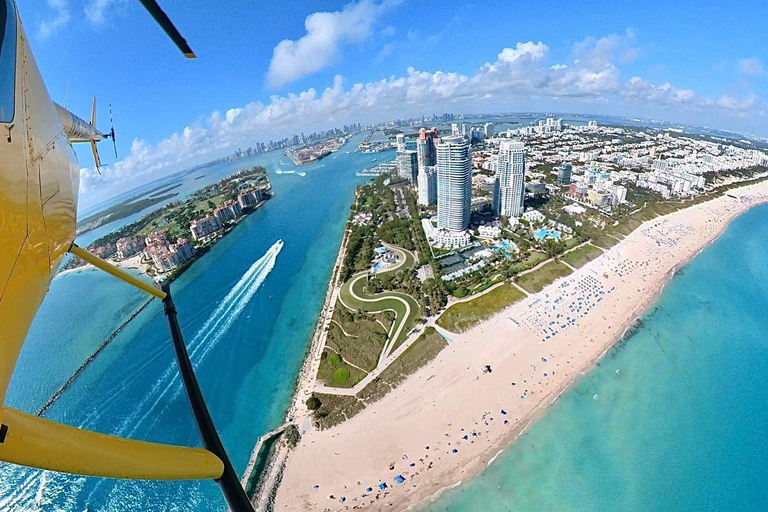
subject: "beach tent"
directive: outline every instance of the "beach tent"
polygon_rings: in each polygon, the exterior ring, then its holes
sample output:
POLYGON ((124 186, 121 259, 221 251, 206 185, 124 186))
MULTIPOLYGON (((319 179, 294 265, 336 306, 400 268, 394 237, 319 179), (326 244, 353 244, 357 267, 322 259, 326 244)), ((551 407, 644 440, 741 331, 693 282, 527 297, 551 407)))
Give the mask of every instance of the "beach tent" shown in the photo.
POLYGON ((384 490, 388 488, 387 487, 386 483, 383 483, 383 482, 379 484, 379 486, 380 490, 384 490))
POLYGON ((402 484, 405 480, 405 479, 402 475, 398 475, 395 477, 395 481, 399 484, 402 484))

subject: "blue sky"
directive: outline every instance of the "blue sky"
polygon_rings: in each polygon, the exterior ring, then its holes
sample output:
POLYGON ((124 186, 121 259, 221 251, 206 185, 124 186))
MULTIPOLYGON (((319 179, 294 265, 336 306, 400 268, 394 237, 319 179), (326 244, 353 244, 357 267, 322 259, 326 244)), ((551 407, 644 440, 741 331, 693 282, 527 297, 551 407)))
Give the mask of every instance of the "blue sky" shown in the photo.
MULTIPOLYGON (((168 0, 159 1, 199 56, 196 61, 186 61, 136 0, 24 0, 18 6, 37 61, 53 99, 62 103, 70 81, 69 108, 86 118, 93 94, 99 99, 99 122, 108 125, 107 103, 113 104, 121 160, 100 176, 94 173, 88 152, 80 150, 85 205, 160 176, 264 140, 358 121, 363 122, 448 111, 470 112, 545 110, 642 116, 719 127, 768 137, 768 43, 763 25, 768 9, 763 3, 685 2, 498 2, 370 0, 351 2, 280 2, 168 0)), ((103 147, 104 160, 110 162, 108 147, 103 147)))

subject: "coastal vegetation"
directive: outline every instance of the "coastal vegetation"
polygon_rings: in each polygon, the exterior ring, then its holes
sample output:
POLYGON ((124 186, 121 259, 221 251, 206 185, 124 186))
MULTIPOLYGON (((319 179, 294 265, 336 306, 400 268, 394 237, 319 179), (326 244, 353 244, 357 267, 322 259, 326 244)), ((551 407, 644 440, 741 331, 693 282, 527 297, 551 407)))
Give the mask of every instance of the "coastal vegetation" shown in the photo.
POLYGON ((529 293, 537 293, 560 277, 564 277, 573 272, 568 267, 560 262, 554 260, 547 263, 535 270, 522 275, 518 278, 517 283, 529 293))
POLYGON ((573 267, 579 268, 604 253, 602 250, 595 246, 590 244, 585 244, 565 254, 560 258, 573 267))
POLYGON ((361 411, 368 405, 380 399, 393 389, 410 375, 433 360, 447 344, 446 340, 432 327, 428 327, 404 352, 363 389, 354 396, 314 393, 307 401, 307 407, 314 411, 314 420, 317 427, 321 429, 326 429, 338 424, 352 417, 361 411))
POLYGON ((173 189, 178 188, 180 184, 175 185, 158 187, 142 194, 134 196, 109 207, 94 214, 79 220, 77 224, 79 235, 98 228, 106 224, 111 223, 139 212, 169 199, 179 194, 175 192, 171 193, 173 189))
POLYGON ((513 285, 502 284, 478 297, 467 301, 453 304, 438 318, 437 325, 453 332, 463 332, 526 296, 525 294, 513 285))

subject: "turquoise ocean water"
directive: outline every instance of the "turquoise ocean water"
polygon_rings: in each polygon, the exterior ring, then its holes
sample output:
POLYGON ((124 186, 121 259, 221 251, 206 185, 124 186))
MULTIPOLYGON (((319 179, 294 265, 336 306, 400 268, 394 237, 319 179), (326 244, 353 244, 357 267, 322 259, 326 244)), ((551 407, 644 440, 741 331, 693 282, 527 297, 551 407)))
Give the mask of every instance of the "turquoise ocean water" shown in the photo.
POLYGON ((644 325, 635 335, 609 352, 599 366, 560 398, 549 412, 477 478, 447 492, 424 511, 597 511, 610 510, 633 511, 768 510, 768 264, 768 206, 760 206, 737 218, 718 240, 698 256, 670 281, 659 300, 643 315, 644 325))
MULTIPOLYGON (((348 153, 363 137, 357 136, 338 154, 301 168, 308 176, 270 174, 276 196, 232 231, 172 286, 180 320, 204 394, 237 471, 242 473, 258 436, 282 422, 328 283, 356 185, 364 181, 353 173, 371 165, 371 155, 348 153), (274 243, 281 238, 286 245, 279 251, 274 243)), ((46 414, 47 418, 85 428, 139 439, 199 446, 198 435, 178 379, 166 322, 159 303, 153 303, 108 346, 46 414)), ((84 271, 55 278, 31 330, 9 389, 8 404, 25 411, 36 411, 118 324, 145 299, 141 293, 96 271, 84 271)), ((224 503, 214 482, 137 482, 67 476, 2 464, 0 468, 0 510, 123 511, 173 510, 186 511, 224 510, 224 503)), ((295 169, 294 165, 280 153, 275 152, 194 172, 191 177, 206 174, 201 180, 187 179, 178 191, 186 194, 248 165, 263 164, 269 171, 295 169)), ((96 237, 92 233, 80 238, 82 244, 96 237)), ((378 154, 378 161, 391 155, 378 154)))

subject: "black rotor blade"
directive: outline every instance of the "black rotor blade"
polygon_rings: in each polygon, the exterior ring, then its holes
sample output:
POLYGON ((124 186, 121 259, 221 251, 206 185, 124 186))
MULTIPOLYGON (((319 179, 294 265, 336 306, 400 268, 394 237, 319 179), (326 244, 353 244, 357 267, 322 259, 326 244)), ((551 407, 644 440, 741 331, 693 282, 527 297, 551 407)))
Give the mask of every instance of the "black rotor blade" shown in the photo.
POLYGON ((155 0, 140 0, 143 5, 183 53, 188 58, 196 58, 194 53, 184 38, 155 0))

